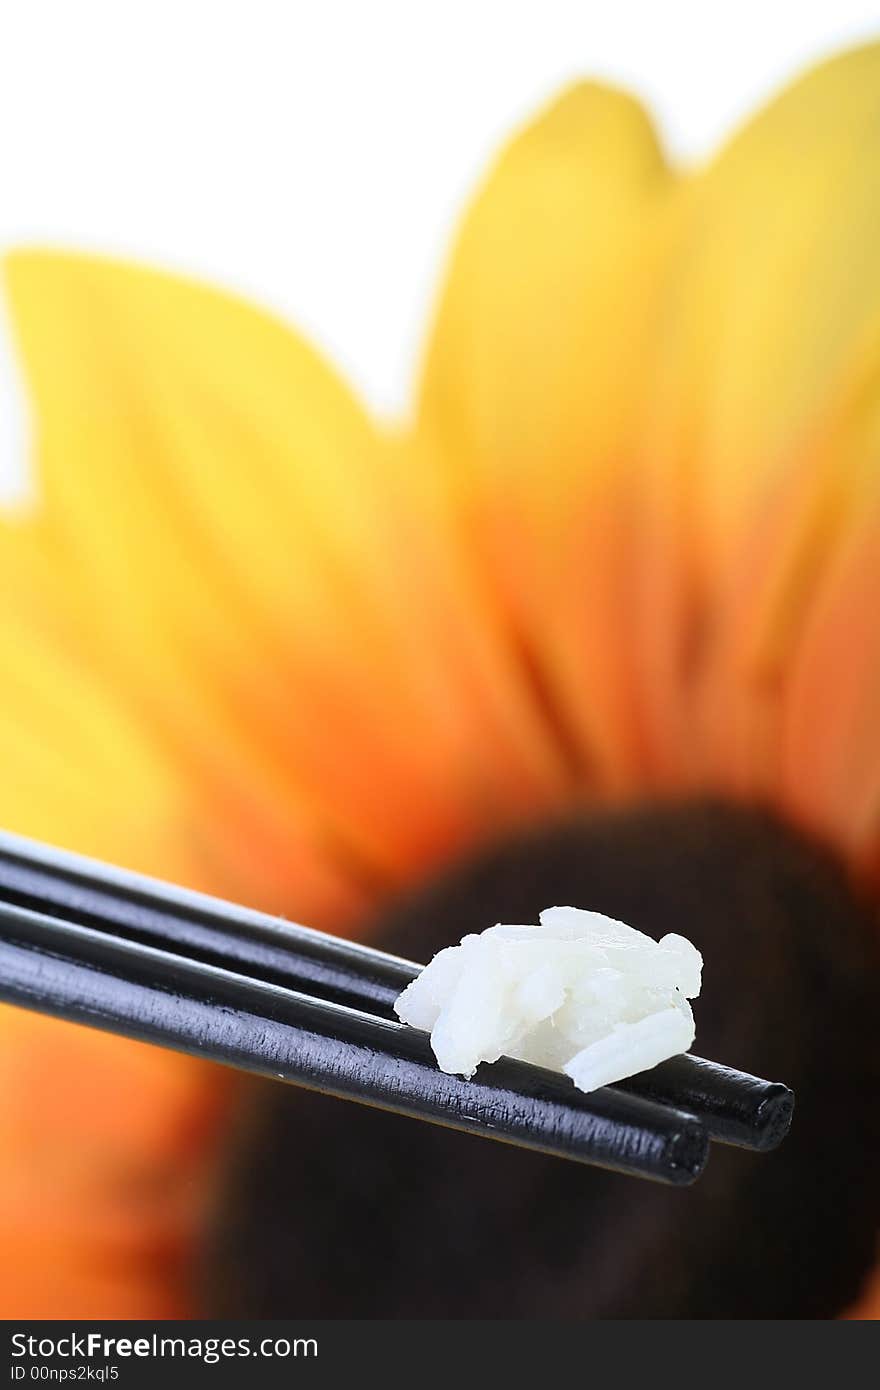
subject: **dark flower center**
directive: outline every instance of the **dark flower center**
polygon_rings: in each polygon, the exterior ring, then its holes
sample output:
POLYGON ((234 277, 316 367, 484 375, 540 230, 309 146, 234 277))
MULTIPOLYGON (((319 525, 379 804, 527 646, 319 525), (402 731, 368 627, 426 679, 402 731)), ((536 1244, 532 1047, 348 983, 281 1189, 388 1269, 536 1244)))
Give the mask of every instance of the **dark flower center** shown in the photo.
POLYGON ((875 1042, 880 999, 876 909, 860 900, 832 856, 766 813, 703 802, 578 817, 532 832, 474 857, 389 908, 373 933, 378 945, 426 961, 438 948, 497 921, 531 922, 545 905, 568 904, 601 910, 658 937, 671 930, 690 937, 705 955, 704 989, 696 1003, 697 1053, 793 1085, 798 1101, 791 1134, 779 1150, 764 1156, 716 1147, 702 1181, 687 1191, 663 1189, 272 1084, 256 1085, 237 1140, 203 1264, 207 1312, 222 1316, 607 1318, 612 1317, 828 1317, 844 1309, 856 1296, 873 1259, 880 1207, 875 1155, 880 1151, 880 1051, 875 1042))

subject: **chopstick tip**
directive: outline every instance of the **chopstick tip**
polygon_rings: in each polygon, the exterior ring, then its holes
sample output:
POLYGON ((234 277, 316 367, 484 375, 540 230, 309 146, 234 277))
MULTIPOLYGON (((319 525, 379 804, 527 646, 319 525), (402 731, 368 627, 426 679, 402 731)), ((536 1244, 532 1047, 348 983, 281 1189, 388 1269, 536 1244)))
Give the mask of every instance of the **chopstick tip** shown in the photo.
POLYGON ((763 1152, 777 1148, 789 1131, 793 1115, 795 1100, 794 1092, 782 1083, 771 1083, 756 1113, 756 1148, 763 1152))
POLYGON ((686 1122, 669 1136, 664 1173, 665 1178, 676 1186, 691 1186, 702 1174, 708 1160, 710 1145, 709 1131, 698 1119, 690 1117, 683 1117, 686 1122))

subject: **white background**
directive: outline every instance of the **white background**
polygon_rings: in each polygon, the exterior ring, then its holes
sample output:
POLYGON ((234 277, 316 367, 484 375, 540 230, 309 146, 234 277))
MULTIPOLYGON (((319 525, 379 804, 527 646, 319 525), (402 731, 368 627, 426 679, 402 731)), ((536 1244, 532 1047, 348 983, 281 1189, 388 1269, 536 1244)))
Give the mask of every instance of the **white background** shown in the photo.
MULTIPOLYGON (((0 246, 33 241, 125 254, 209 278, 279 309, 324 347, 377 410, 404 410, 431 299, 457 211, 492 150, 509 129, 564 82, 583 73, 611 78, 637 89, 654 109, 672 151, 683 159, 703 158, 735 123, 793 71, 836 47, 880 32, 880 0, 603 0, 171 0, 0 0, 0 246)), ((0 482, 9 493, 24 476, 27 428, 4 323, 0 319, 0 482)))

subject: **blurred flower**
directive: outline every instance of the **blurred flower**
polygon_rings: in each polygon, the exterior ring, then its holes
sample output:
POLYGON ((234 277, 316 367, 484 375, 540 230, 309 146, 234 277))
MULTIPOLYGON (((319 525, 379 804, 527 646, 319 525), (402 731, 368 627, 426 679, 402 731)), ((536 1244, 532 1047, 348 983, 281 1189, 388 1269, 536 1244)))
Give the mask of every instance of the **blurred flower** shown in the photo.
MULTIPOLYGON (((629 97, 591 83, 574 87, 504 150, 466 215, 430 342, 414 426, 394 432, 372 423, 328 365, 283 324, 237 300, 169 276, 86 257, 27 251, 8 259, 8 291, 33 404, 38 499, 0 532, 0 821, 9 828, 326 927, 360 929, 380 901, 475 844, 560 808, 709 789, 769 802, 830 840, 867 879, 880 873, 880 261, 880 45, 836 58, 783 93, 703 172, 671 170, 642 109, 629 97)), ((186 1265, 231 1084, 221 1069, 13 1011, 2 1012, 1 1204, 5 1238, 3 1315, 148 1316, 186 1311, 186 1265)))

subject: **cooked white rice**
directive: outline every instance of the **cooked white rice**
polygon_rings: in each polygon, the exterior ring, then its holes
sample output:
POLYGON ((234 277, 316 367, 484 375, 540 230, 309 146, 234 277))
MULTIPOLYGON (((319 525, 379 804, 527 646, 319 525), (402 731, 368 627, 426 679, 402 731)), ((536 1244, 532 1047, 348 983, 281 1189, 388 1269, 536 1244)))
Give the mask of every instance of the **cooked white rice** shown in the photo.
POLYGON ((696 1032, 689 1000, 700 993, 702 961, 699 951, 684 937, 671 933, 658 942, 623 923, 594 912, 558 906, 540 913, 540 925, 496 925, 481 933, 464 936, 460 945, 442 950, 397 999, 395 1009, 402 1021, 431 1033, 432 1046, 441 1070, 470 1077, 481 1062, 494 1062, 504 1054, 566 1073, 582 1091, 590 1091, 643 1071, 672 1056, 689 1051, 696 1032))

